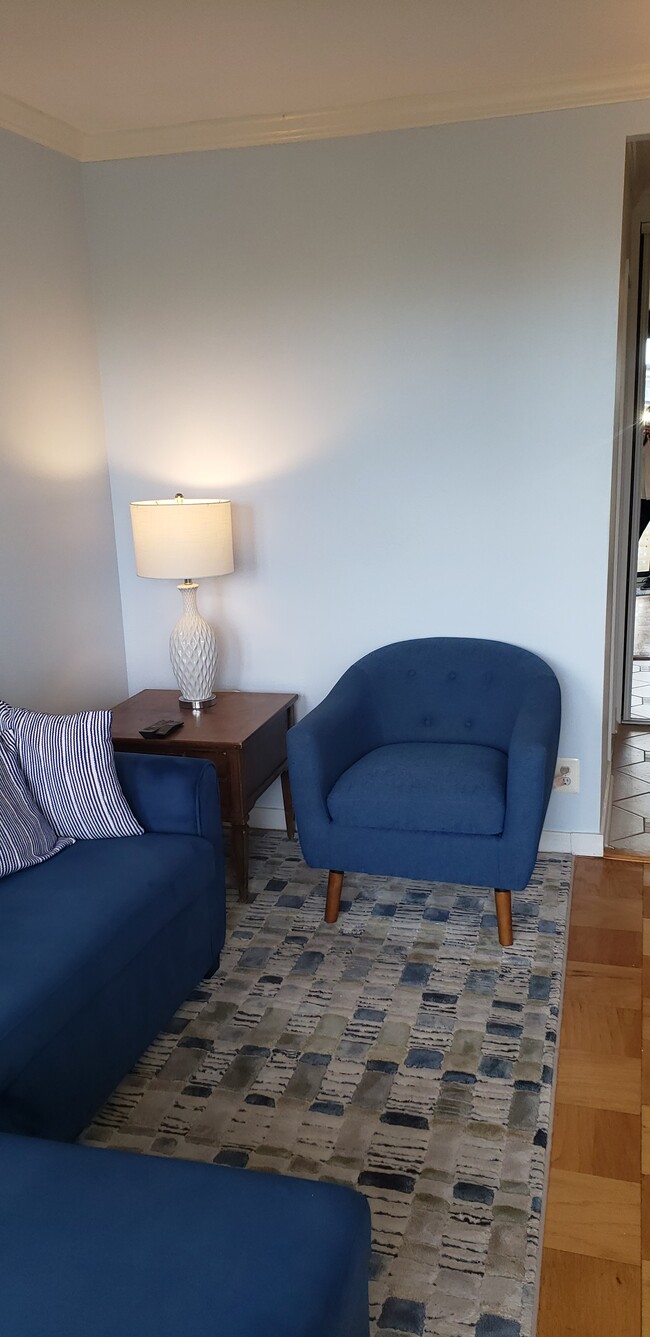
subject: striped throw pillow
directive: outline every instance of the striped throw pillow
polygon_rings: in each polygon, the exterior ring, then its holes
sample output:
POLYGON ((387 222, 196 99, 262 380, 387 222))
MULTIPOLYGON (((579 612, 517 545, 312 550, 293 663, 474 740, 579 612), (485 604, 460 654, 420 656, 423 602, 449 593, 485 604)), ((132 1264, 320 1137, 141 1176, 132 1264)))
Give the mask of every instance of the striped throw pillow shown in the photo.
POLYGON ((0 728, 3 718, 8 721, 17 739, 18 757, 32 796, 58 835, 79 839, 90 839, 143 834, 143 829, 134 817, 121 789, 116 773, 111 735, 111 711, 89 711, 71 715, 55 716, 12 707, 3 702, 0 706, 0 728))
POLYGON ((58 837, 32 798, 19 764, 16 737, 10 729, 5 729, 0 735, 0 878, 46 860, 74 841, 69 837, 58 837))

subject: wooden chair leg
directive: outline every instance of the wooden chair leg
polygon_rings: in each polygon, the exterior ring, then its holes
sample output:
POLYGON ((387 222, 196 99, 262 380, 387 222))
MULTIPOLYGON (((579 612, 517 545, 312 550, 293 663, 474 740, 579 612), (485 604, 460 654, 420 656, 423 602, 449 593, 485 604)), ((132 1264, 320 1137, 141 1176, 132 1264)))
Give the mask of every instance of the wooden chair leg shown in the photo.
POLYGON ((339 871, 329 871, 327 888, 325 914, 324 918, 326 923, 335 923, 338 917, 343 883, 344 873, 339 871))
POLYGON ((513 942, 511 895, 510 891, 495 888, 495 895, 497 922, 499 943, 503 946, 511 946, 513 942))

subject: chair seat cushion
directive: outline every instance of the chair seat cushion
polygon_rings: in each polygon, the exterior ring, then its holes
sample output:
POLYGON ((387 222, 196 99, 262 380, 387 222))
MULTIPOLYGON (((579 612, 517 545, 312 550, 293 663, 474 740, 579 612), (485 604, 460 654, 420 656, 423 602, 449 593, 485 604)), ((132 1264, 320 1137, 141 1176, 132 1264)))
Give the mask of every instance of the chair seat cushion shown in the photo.
POLYGON ((8 1337, 329 1337, 368 1337, 369 1210, 364 1197, 349 1188, 258 1172, 8 1136, 0 1138, 0 1253, 3 1275, 0 1291, 0 1331, 8 1337))
POLYGON ((496 835, 502 833, 505 813, 507 755, 492 747, 461 744, 411 742, 392 744, 372 750, 343 773, 329 793, 328 808, 332 821, 343 826, 403 831, 418 831, 470 835, 496 835))
POLYGON ((215 884, 214 852, 210 843, 200 837, 148 834, 72 844, 50 861, 6 876, 0 884, 0 1091, 20 1072, 43 1045, 137 956, 171 919, 215 884))

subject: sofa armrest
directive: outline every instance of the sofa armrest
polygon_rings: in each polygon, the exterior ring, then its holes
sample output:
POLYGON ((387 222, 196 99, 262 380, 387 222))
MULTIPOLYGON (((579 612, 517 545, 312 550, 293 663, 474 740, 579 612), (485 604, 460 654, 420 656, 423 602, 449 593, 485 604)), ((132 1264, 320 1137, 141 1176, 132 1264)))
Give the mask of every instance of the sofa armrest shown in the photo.
POLYGON ((288 732, 287 742, 292 791, 299 830, 303 831, 307 824, 314 821, 330 820, 327 808, 327 796, 338 778, 359 759, 379 744, 379 732, 371 705, 369 688, 364 675, 352 668, 339 681, 324 700, 288 732))
POLYGON ((223 858, 218 782, 214 766, 207 761, 183 757, 115 752, 115 761, 118 778, 126 798, 134 813, 146 832, 199 835, 211 842, 218 858, 223 858))
POLYGON ((561 713, 559 685, 556 680, 545 677, 530 685, 516 719, 509 747, 506 806, 506 817, 504 835, 513 837, 519 842, 533 839, 538 843, 551 791, 557 756, 561 713))

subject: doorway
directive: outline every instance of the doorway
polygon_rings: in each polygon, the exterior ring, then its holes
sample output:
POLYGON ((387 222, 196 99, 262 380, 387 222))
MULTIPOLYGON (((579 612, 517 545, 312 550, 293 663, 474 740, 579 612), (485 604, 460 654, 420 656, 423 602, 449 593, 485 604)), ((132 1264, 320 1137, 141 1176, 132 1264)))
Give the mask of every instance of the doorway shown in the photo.
POLYGON ((642 223, 640 236, 638 310, 636 337, 634 342, 635 362, 633 379, 632 428, 629 513, 629 539, 623 680, 622 723, 632 725, 647 723, 650 731, 650 223, 642 223))

